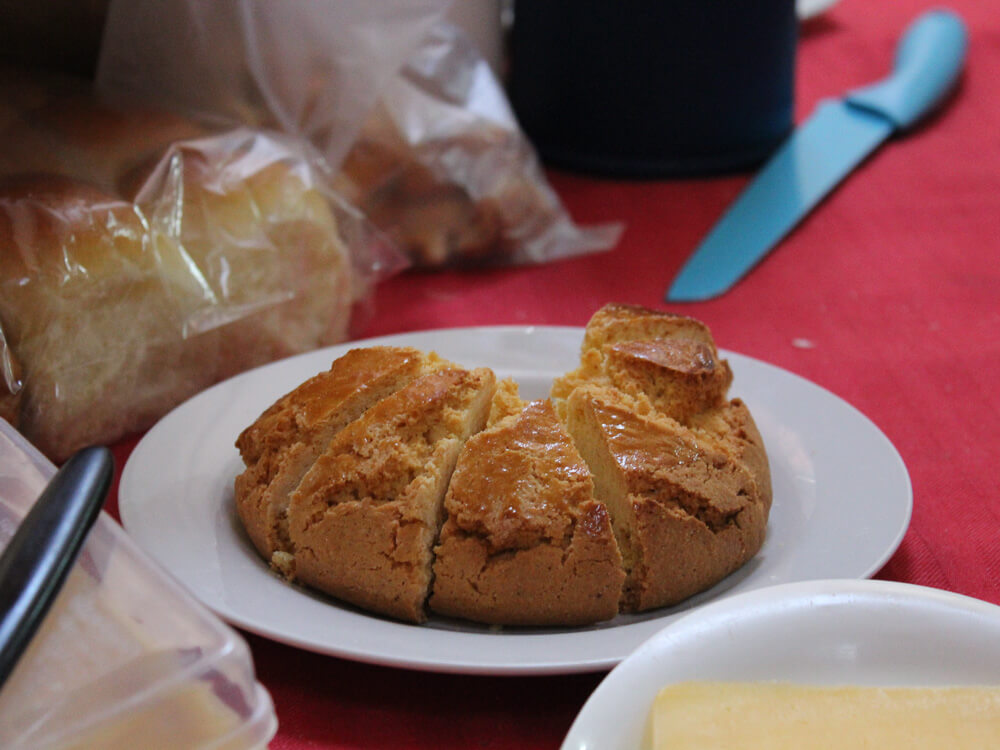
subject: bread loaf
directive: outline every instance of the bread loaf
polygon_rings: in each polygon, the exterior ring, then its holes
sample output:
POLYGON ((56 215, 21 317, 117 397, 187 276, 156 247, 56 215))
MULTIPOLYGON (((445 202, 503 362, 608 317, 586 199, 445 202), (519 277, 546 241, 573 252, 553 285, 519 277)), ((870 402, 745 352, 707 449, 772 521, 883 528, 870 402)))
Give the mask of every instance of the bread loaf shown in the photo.
POLYGON ((375 347, 353 350, 334 362, 330 369, 308 380, 274 404, 237 438, 237 446, 248 469, 237 478, 236 493, 238 511, 258 551, 277 568, 286 568, 291 575, 290 543, 288 528, 288 499, 318 457, 326 452, 333 437, 378 402, 411 382, 420 375, 449 366, 445 360, 409 348, 375 347))
POLYGON ((323 183, 313 171, 306 151, 293 139, 247 128, 213 134, 184 119, 160 112, 115 110, 102 106, 65 81, 47 85, 0 74, 12 94, 0 107, 0 336, 0 407, 41 450, 57 462, 88 444, 109 443, 146 428, 175 405, 216 381, 273 359, 345 340, 356 294, 355 273, 323 183))
POLYGON ((321 374, 279 399, 236 441, 247 467, 235 480, 236 508, 254 545, 281 575, 372 611, 411 622, 423 622, 428 612, 500 625, 575 626, 674 604, 715 584, 751 559, 763 545, 771 502, 770 471, 762 439, 744 402, 726 398, 733 374, 701 322, 640 308, 610 305, 597 312, 586 329, 579 368, 556 379, 549 399, 524 402, 512 380, 496 382, 490 370, 471 370, 410 349, 352 349, 321 374))

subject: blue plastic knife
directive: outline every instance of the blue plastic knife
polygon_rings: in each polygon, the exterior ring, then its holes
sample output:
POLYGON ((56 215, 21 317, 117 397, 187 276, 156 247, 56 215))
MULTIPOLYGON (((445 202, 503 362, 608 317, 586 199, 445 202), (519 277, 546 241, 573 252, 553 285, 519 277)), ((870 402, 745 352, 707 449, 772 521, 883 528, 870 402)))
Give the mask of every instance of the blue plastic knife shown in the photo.
POLYGON ((752 268, 839 183, 889 136, 910 128, 941 101, 957 81, 965 59, 969 39, 963 21, 950 10, 938 9, 925 12, 907 28, 897 49, 894 70, 886 79, 849 93, 842 99, 822 102, 811 117, 787 139, 688 259, 666 294, 667 302, 707 300, 728 290, 752 268))

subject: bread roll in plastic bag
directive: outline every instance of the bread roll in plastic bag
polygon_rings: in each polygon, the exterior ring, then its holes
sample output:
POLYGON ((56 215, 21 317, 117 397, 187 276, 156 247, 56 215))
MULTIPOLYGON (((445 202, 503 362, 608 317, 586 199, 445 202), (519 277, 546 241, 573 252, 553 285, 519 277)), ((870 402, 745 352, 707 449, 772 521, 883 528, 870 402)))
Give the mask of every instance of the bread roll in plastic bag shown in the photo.
POLYGON ((533 147, 521 132, 502 89, 489 65, 459 28, 443 22, 432 29, 398 75, 388 82, 376 107, 340 168, 335 185, 396 241, 417 265, 488 263, 516 264, 544 262, 611 248, 621 233, 617 225, 582 228, 576 226, 547 182, 533 147))
POLYGON ((353 312, 370 299, 370 290, 377 277, 406 263, 359 214, 330 189, 321 158, 308 143, 283 133, 241 127, 216 132, 177 116, 149 110, 107 109, 63 82, 36 85, 20 74, 4 75, 0 123, 0 414, 57 462, 87 444, 109 443, 149 427, 175 405, 215 382, 265 362, 348 339, 353 312))
POLYGON ((532 146, 520 130, 500 83, 490 66, 462 31, 448 22, 449 0, 397 0, 391 3, 372 3, 367 0, 293 0, 277 3, 248 0, 152 2, 148 0, 117 0, 111 4, 97 77, 100 91, 115 98, 168 101, 173 109, 202 117, 268 124, 305 137, 321 152, 335 177, 335 185, 419 265, 544 262, 612 248, 622 231, 619 224, 582 228, 575 224, 547 182, 532 146))

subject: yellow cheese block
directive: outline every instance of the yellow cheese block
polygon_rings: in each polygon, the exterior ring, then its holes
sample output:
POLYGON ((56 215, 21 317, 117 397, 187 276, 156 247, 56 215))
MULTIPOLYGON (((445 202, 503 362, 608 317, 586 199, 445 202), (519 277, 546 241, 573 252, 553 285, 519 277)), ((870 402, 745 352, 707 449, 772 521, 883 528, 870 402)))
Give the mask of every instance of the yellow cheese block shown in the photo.
POLYGON ((782 683, 739 683, 687 682, 663 688, 656 697, 651 715, 650 733, 653 750, 753 750, 765 749, 856 750, 868 748, 920 750, 941 749, 952 750, 1000 748, 1000 686, 908 687, 813 686, 782 683))

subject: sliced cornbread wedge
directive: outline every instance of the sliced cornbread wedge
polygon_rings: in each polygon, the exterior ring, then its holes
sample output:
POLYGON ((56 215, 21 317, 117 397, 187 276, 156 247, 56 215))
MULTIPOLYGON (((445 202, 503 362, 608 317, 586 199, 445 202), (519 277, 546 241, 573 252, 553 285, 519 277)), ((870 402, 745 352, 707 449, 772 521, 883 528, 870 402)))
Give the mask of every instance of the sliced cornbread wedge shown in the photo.
POLYGON ((446 497, 447 518, 436 550, 435 577, 429 608, 439 613, 494 624, 519 625, 582 625, 617 616, 624 571, 606 507, 594 499, 593 484, 588 470, 547 400, 528 403, 523 410, 505 418, 470 439, 461 454, 446 497))
POLYGON ((496 383, 492 371, 482 368, 473 370, 443 369, 421 376, 373 406, 337 434, 291 495, 288 512, 289 535, 294 557, 293 579, 367 609, 410 622, 422 622, 426 617, 424 606, 431 582, 432 548, 442 521, 444 495, 462 444, 485 425, 496 383))
POLYGON ((435 355, 406 347, 371 347, 351 350, 333 362, 330 369, 311 378, 278 400, 238 436, 236 445, 247 468, 234 480, 236 509, 252 541, 262 556, 281 571, 288 566, 290 548, 287 532, 288 495, 298 485, 305 473, 335 434, 378 401, 406 385, 422 373, 445 367, 448 363, 435 355))
POLYGON ((597 499, 609 508, 627 573, 622 605, 623 611, 639 611, 676 603, 716 583, 751 558, 763 544, 767 519, 767 505, 749 469, 724 450, 724 444, 705 440, 675 420, 659 414, 638 414, 629 398, 614 389, 591 385, 575 388, 567 402, 567 428, 593 474, 597 499))
POLYGON ((575 388, 588 384, 615 387, 636 399, 635 408, 642 412, 657 411, 683 422, 698 413, 725 404, 726 393, 732 381, 732 373, 726 361, 720 358, 709 330, 701 321, 633 306, 609 305, 596 312, 586 327, 579 367, 555 380, 551 395, 562 419, 566 414, 566 400, 575 388))

